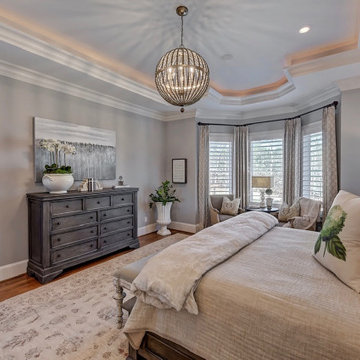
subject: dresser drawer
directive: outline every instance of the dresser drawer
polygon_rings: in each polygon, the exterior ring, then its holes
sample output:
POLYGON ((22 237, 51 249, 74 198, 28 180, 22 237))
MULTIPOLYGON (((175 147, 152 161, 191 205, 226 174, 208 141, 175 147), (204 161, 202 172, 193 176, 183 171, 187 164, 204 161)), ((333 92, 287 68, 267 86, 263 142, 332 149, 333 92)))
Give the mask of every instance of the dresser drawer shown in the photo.
POLYGON ((129 231, 125 231, 114 234, 109 236, 105 236, 101 238, 102 247, 113 246, 116 244, 121 244, 122 241, 125 248, 128 244, 128 240, 132 238, 133 236, 133 231, 131 230, 127 230, 129 231))
POLYGON ((70 216, 62 217, 60 217, 52 219, 52 230, 57 230, 64 229, 75 226, 88 224, 95 223, 97 220, 97 216, 96 212, 92 212, 90 213, 82 214, 70 216))
POLYGON ((132 203, 133 202, 133 198, 131 193, 126 193, 128 194, 119 195, 115 195, 113 198, 113 205, 115 206, 128 203, 132 203))
POLYGON ((51 247, 53 248, 78 241, 83 240, 97 236, 97 226, 93 226, 85 229, 82 229, 54 235, 51 236, 51 247))
POLYGON ((97 240, 92 240, 81 244, 72 246, 62 249, 56 250, 51 253, 51 263, 54 264, 74 258, 83 255, 96 251, 97 251, 97 240))
POLYGON ((98 197, 90 198, 86 199, 86 209, 89 210, 107 207, 110 207, 111 205, 111 198, 110 196, 106 196, 104 197, 98 197))
POLYGON ((131 227, 133 225, 133 221, 132 217, 130 217, 127 219, 119 220, 106 223, 101 225, 101 233, 102 235, 113 231, 121 230, 125 228, 131 227))
POLYGON ((131 215, 133 212, 132 206, 126 206, 124 207, 106 210, 101 211, 100 216, 102 221, 103 220, 104 220, 122 216, 131 215))
POLYGON ((76 200, 67 200, 55 202, 54 201, 51 205, 51 211, 53 215, 55 215, 72 212, 77 211, 81 211, 82 209, 82 202, 81 198, 76 200))

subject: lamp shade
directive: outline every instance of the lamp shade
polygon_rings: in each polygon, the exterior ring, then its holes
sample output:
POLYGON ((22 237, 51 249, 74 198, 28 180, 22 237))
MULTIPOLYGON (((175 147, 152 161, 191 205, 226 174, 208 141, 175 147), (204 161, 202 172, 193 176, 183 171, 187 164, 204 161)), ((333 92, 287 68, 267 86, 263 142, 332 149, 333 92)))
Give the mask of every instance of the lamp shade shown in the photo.
POLYGON ((272 188, 274 184, 273 177, 271 176, 252 176, 252 188, 259 188, 263 189, 272 188))

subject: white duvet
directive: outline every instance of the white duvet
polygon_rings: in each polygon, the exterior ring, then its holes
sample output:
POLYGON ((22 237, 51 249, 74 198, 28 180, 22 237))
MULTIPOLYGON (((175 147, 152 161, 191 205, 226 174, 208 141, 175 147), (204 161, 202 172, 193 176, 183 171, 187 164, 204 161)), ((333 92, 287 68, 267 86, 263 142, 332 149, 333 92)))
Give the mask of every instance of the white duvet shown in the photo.
POLYGON ((167 248, 149 260, 140 273, 133 282, 131 290, 143 302, 154 306, 160 309, 174 309, 178 311, 184 309, 193 314, 198 314, 198 307, 194 297, 194 293, 199 282, 204 274, 217 265, 223 262, 243 248, 257 239, 274 227, 278 222, 276 218, 266 213, 253 211, 242 214, 226 221, 215 225, 200 232, 167 248))

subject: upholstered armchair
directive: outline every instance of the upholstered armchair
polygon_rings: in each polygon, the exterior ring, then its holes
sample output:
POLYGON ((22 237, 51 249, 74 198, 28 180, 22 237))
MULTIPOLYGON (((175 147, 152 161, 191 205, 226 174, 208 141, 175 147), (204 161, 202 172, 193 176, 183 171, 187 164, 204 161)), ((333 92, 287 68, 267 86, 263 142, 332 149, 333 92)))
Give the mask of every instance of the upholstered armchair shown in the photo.
POLYGON ((296 216, 289 219, 288 223, 283 226, 285 227, 308 230, 316 231, 316 225, 317 221, 320 216, 321 206, 322 202, 303 197, 298 200, 300 207, 300 212, 299 216, 296 216))
MULTIPOLYGON (((229 200, 233 200, 234 196, 230 194, 228 195, 210 195, 209 197, 210 217, 211 221, 211 225, 213 225, 219 222, 224 221, 228 219, 233 217, 233 215, 228 215, 222 214, 220 213, 222 205, 223 199, 223 197, 227 197, 229 200)), ((243 211, 239 210, 239 214, 243 211)))

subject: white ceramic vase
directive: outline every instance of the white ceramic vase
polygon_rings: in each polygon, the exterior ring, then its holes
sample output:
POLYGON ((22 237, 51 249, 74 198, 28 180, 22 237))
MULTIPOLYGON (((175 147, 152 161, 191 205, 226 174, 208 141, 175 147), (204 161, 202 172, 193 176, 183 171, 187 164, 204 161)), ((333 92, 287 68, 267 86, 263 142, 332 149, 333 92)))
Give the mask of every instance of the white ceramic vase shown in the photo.
POLYGON ((67 193, 67 190, 73 185, 74 181, 73 175, 71 174, 44 174, 42 179, 42 183, 51 194, 58 194, 67 193))
POLYGON ((158 234, 162 236, 169 235, 172 233, 167 229, 167 226, 171 223, 170 212, 172 204, 172 202, 168 202, 164 206, 162 202, 156 202, 157 212, 157 222, 160 226, 160 228, 157 233, 158 234))

